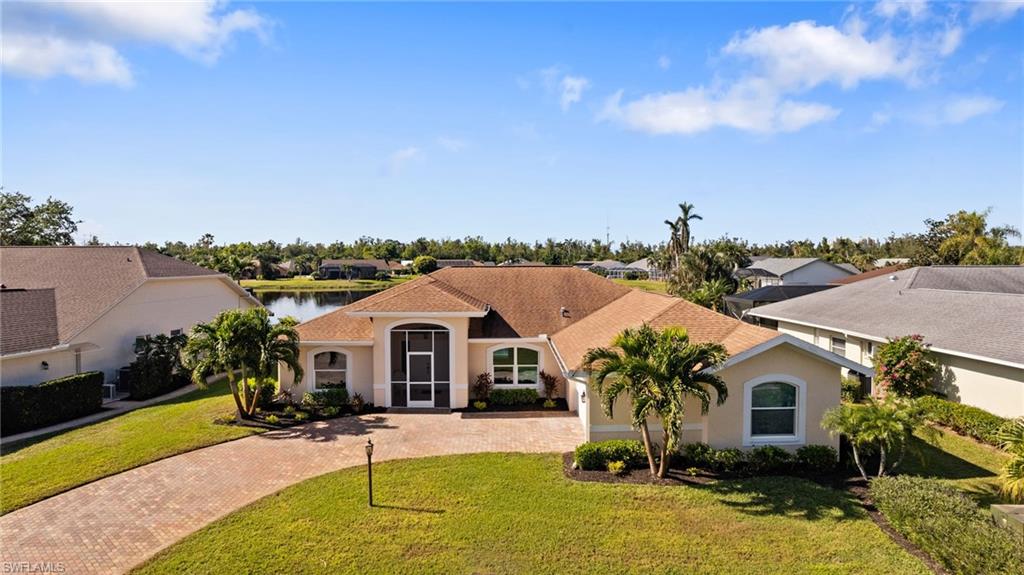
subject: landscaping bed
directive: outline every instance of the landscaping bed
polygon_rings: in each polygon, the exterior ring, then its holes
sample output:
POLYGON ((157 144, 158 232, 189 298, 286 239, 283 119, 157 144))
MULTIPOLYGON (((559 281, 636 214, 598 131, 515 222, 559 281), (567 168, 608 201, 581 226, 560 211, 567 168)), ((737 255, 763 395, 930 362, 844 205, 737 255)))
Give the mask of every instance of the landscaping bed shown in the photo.
POLYGON ((471 405, 465 408, 453 410, 454 412, 469 413, 510 412, 517 412, 540 411, 549 412, 568 411, 568 406, 567 401, 563 398, 557 398, 553 400, 554 405, 550 407, 544 407, 545 400, 539 399, 532 403, 521 403, 506 405, 490 403, 483 409, 479 409, 471 405))

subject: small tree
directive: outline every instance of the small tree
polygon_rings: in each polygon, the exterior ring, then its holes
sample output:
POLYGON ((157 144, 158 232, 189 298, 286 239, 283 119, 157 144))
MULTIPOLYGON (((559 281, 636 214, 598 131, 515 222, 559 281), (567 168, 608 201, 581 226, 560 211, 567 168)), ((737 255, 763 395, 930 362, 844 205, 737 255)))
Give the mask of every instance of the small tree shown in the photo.
POLYGON ((438 264, 437 259, 431 256, 423 255, 415 258, 412 264, 413 271, 418 274, 429 274, 438 269, 438 264))
POLYGON ((883 476, 897 468, 904 458, 910 446, 910 439, 915 430, 922 430, 929 439, 934 436, 934 429, 926 425, 926 411, 914 401, 892 397, 882 401, 871 399, 865 404, 843 404, 826 412, 822 420, 822 428, 846 436, 851 447, 854 460, 862 477, 868 481, 869 475, 864 464, 864 456, 875 453, 879 455, 879 464, 876 476, 883 476))
POLYGON ((1024 501, 1024 417, 1020 417, 1008 423, 1001 429, 998 437, 1002 448, 1013 456, 1003 467, 1001 478, 1003 482, 1001 492, 1011 500, 1017 502, 1024 501))
POLYGON ((553 401, 556 393, 557 393, 561 378, 559 376, 550 374, 542 370, 539 375, 543 385, 545 398, 548 401, 553 401))
POLYGON ((478 401, 485 402, 489 401, 489 398, 494 386, 492 377, 489 372, 485 372, 478 375, 472 387, 473 398, 478 401))
POLYGON ((702 413, 707 413, 711 403, 711 390, 715 391, 718 406, 726 401, 728 389, 724 381, 711 371, 728 358, 724 347, 716 343, 691 343, 684 328, 668 328, 659 332, 645 324, 638 328, 625 330, 615 337, 610 348, 592 348, 584 355, 584 368, 591 372, 591 379, 601 399, 605 413, 613 418, 613 405, 620 396, 627 395, 632 404, 631 425, 641 434, 652 475, 664 477, 670 467, 670 458, 681 438, 687 395, 700 400, 702 413), (657 464, 647 422, 652 416, 660 419, 663 435, 657 464))
POLYGON ((939 371, 938 365, 922 336, 917 334, 890 339, 877 350, 874 360, 877 379, 880 387, 883 391, 902 397, 918 397, 925 394, 939 371))

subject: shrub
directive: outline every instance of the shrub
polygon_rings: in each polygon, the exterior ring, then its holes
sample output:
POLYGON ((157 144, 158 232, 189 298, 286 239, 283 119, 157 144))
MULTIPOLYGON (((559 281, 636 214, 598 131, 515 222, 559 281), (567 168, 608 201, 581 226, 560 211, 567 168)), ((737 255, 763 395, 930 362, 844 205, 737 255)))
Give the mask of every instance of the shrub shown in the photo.
POLYGON ((742 450, 735 448, 726 448, 728 449, 716 450, 713 453, 713 459, 711 462, 712 469, 720 473, 738 473, 743 469, 746 463, 746 455, 742 450))
POLYGON ((104 373, 97 371, 92 371, 47 381, 33 386, 13 386, 0 388, 0 435, 7 435, 39 428, 73 419, 99 411, 102 407, 104 373))
POLYGON ((548 401, 553 400, 557 393, 560 380, 559 376, 546 373, 545 371, 541 371, 539 375, 543 385, 544 392, 544 396, 548 401))
POLYGON ((871 481, 870 492, 878 508, 893 527, 953 573, 959 575, 1006 575, 1024 573, 1024 544, 1009 531, 999 527, 981 512, 976 504, 960 490, 936 480, 907 476, 877 478, 871 481))
MULTIPOLYGON (((305 421, 309 419, 309 415, 307 412, 303 412, 299 411, 294 414, 294 418, 296 422, 301 422, 305 421)), ((338 408, 326 408, 328 409, 332 409, 336 410, 338 408)))
POLYGON ((480 411, 485 410, 487 407, 487 403, 483 401, 475 401, 473 404, 474 408, 480 411))
POLYGON ((912 335, 895 338, 891 338, 877 349, 874 361, 878 385, 887 392, 903 397, 919 397, 926 394, 933 380, 939 371, 939 367, 922 336, 918 335, 912 335))
POLYGON ((815 473, 827 473, 834 470, 838 461, 838 453, 833 447, 826 445, 806 445, 797 449, 795 456, 796 462, 803 470, 815 473))
POLYGON ((585 470, 606 470, 609 462, 622 461, 629 468, 643 467, 646 463, 646 452, 640 440, 608 440, 597 442, 588 442, 578 445, 575 451, 574 459, 578 467, 585 470))
POLYGON ((347 407, 350 402, 350 397, 345 387, 336 387, 323 389, 311 392, 306 392, 303 396, 302 404, 307 407, 314 408, 321 407, 347 407))
POLYGON ((275 425, 279 424, 280 420, 278 416, 273 414, 269 414, 265 419, 266 422, 270 424, 275 425))
POLYGON ((485 372, 478 375, 472 387, 473 398, 482 402, 487 402, 489 399, 494 387, 492 376, 489 372, 485 372))
POLYGON ((843 402, 856 403, 862 401, 864 398, 863 387, 859 378, 852 376, 847 376, 842 378, 841 385, 841 397, 843 402))
POLYGON ((424 255, 416 257, 413 261, 412 266, 413 271, 418 274, 427 274, 437 270, 438 268, 438 263, 435 257, 424 255))
POLYGON ((988 444, 998 446, 1000 442, 998 438, 1000 429, 1007 424, 1009 420, 975 407, 954 402, 933 396, 924 396, 919 401, 920 405, 926 410, 928 419, 952 429, 961 434, 969 436, 988 444))
POLYGON ((556 407, 557 405, 555 401, 551 399, 548 399, 543 402, 543 407, 547 409, 552 409, 556 407))
POLYGON ((146 336, 137 340, 135 344, 136 359, 130 366, 130 376, 128 380, 128 389, 133 400, 143 400, 162 395, 188 384, 190 379, 181 369, 180 352, 187 339, 184 335, 169 336, 161 334, 154 336, 146 336))
POLYGON ((340 408, 336 406, 329 406, 321 408, 320 412, 323 416, 329 418, 336 417, 340 412, 340 408))
POLYGON ((293 405, 289 405, 284 408, 283 413, 287 416, 294 416, 296 412, 296 409, 293 405))
POLYGON ((612 474, 617 476, 621 476, 625 474, 627 470, 626 462, 619 460, 614 461, 607 462, 607 471, 612 474))
POLYGON ((764 445, 755 448, 750 452, 747 458, 748 462, 754 471, 762 473, 770 473, 783 471, 789 468, 793 456, 787 451, 779 447, 772 445, 764 445))
POLYGON ((698 467, 711 468, 714 458, 714 450, 707 444, 698 442, 685 444, 681 448, 681 455, 685 462, 698 467))
POLYGON ((498 389, 492 391, 489 396, 492 404, 502 406, 525 405, 538 403, 539 397, 536 390, 532 389, 498 389))
POLYGON ((360 393, 354 393, 350 400, 350 405, 353 413, 359 414, 364 410, 365 406, 365 401, 360 393))
POLYGON ((265 379, 247 378, 244 383, 251 392, 255 394, 254 400, 258 408, 264 408, 273 403, 277 392, 277 384, 275 380, 269 378, 265 379))

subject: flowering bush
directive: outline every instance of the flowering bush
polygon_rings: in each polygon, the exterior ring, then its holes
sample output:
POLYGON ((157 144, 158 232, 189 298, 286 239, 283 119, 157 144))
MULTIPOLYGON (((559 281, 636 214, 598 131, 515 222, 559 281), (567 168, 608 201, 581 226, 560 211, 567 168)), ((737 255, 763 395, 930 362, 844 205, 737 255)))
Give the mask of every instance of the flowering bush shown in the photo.
POLYGON ((890 339, 878 349, 874 360, 876 377, 880 388, 886 393, 890 393, 903 397, 918 397, 925 394, 933 380, 939 371, 939 367, 922 336, 917 334, 890 339))

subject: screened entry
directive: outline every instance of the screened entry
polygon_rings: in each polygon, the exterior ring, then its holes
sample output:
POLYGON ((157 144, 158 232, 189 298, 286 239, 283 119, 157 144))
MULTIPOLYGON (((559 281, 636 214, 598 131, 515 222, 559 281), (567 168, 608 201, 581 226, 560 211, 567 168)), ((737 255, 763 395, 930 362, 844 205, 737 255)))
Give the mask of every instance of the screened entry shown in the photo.
POLYGON ((417 323, 397 326, 390 331, 390 367, 391 407, 450 408, 450 334, 448 329, 440 325, 417 323))

